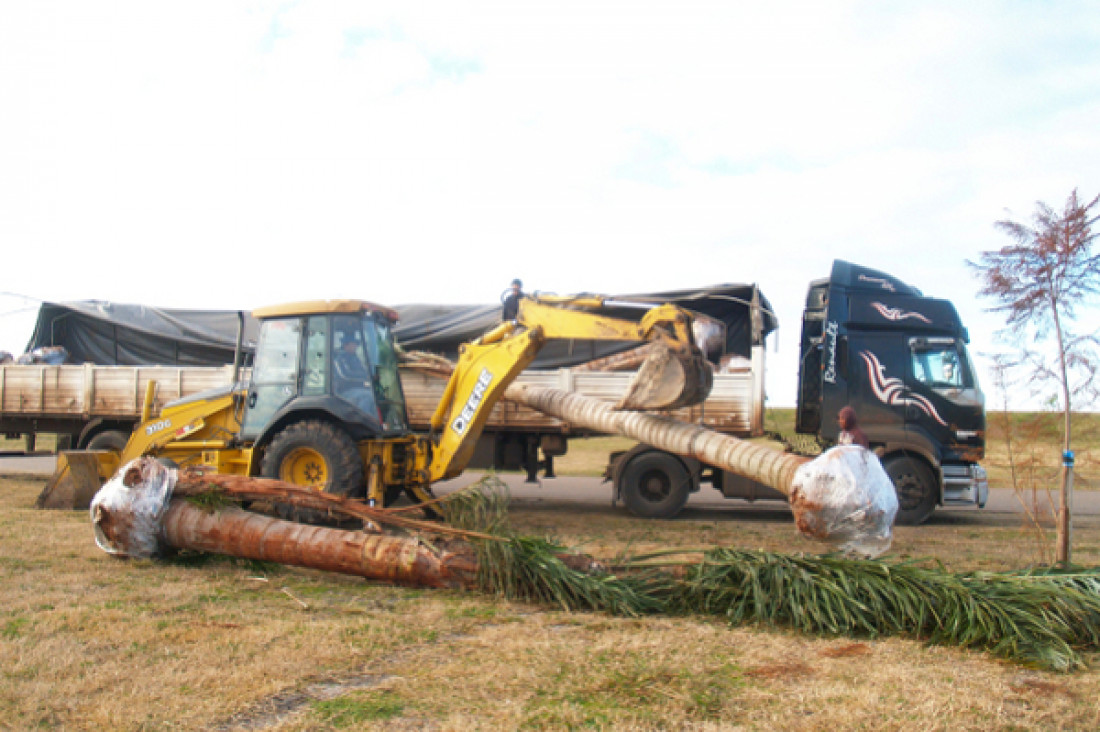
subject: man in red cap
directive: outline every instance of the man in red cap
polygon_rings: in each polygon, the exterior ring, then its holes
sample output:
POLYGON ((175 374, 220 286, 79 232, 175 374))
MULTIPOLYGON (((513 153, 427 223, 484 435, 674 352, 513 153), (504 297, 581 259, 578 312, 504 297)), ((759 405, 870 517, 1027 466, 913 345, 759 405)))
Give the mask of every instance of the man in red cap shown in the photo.
POLYGON ((860 429, 854 408, 845 405, 840 411, 838 415, 838 424, 841 430, 838 440, 838 444, 844 445, 853 444, 869 449, 869 441, 865 433, 860 429))

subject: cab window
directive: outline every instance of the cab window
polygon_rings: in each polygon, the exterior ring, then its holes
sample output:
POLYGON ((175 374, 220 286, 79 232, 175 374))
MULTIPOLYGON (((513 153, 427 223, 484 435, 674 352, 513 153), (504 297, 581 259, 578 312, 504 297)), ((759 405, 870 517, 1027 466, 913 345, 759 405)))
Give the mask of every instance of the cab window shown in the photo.
POLYGON ((277 412, 296 395, 302 323, 299 318, 267 320, 262 324, 247 405, 242 424, 242 436, 249 439, 259 436, 277 412))
POLYGON ((313 316, 307 320, 306 350, 304 368, 304 378, 302 391, 303 395, 317 395, 326 393, 327 377, 328 327, 328 319, 323 316, 313 316))
POLYGON ((257 383, 278 384, 293 384, 296 380, 298 361, 300 333, 300 320, 294 319, 273 320, 265 322, 261 328, 260 341, 257 350, 259 356, 254 367, 253 381, 257 383))
POLYGON ((944 343, 918 342, 912 343, 912 371, 915 379, 934 389, 959 389, 970 388, 974 385, 971 372, 964 351, 955 341, 944 343))
POLYGON ((333 347, 333 391, 335 395, 353 404, 365 414, 375 419, 379 419, 379 415, 374 388, 371 364, 366 360, 369 341, 365 336, 362 318, 347 316, 338 316, 334 318, 333 347))
POLYGON ((375 368, 375 388, 379 398, 384 428, 388 430, 402 430, 407 428, 405 415, 406 411, 398 365, 399 360, 395 347, 390 323, 382 317, 375 317, 365 322, 364 329, 368 335, 365 339, 369 347, 369 356, 375 368))

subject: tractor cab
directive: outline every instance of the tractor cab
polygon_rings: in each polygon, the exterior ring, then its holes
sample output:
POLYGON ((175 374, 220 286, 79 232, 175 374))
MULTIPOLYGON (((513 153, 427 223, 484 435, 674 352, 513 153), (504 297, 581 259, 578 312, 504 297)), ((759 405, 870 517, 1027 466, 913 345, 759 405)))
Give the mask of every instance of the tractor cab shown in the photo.
POLYGON ((299 303, 258 309, 253 314, 261 323, 253 369, 244 404, 241 437, 249 441, 262 442, 288 422, 310 415, 338 422, 354 440, 408 433, 407 416, 398 370, 398 360, 392 330, 397 318, 395 311, 363 301, 343 300, 299 303))

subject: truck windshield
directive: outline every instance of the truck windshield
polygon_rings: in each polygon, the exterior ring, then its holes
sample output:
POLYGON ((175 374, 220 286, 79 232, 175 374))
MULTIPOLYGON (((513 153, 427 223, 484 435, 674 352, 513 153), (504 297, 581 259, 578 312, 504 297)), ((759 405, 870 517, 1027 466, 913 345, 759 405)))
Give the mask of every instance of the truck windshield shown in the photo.
POLYGON ((915 379, 936 390, 945 393, 962 390, 976 389, 977 385, 964 343, 952 339, 914 339, 911 344, 913 375, 915 379))

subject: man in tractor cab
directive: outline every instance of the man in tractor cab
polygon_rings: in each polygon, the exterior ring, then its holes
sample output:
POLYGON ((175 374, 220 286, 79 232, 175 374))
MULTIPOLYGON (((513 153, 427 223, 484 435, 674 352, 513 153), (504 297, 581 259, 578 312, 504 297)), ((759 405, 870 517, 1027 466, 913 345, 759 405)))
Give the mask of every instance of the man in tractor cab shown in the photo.
POLYGON ((358 332, 350 330, 341 330, 336 333, 340 345, 333 361, 334 381, 334 391, 336 395, 354 404, 363 412, 377 419, 378 413, 370 372, 364 362, 365 353, 360 341, 358 332))

